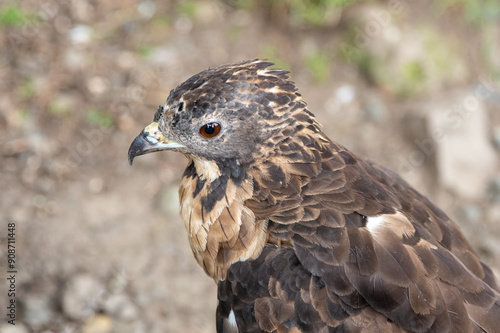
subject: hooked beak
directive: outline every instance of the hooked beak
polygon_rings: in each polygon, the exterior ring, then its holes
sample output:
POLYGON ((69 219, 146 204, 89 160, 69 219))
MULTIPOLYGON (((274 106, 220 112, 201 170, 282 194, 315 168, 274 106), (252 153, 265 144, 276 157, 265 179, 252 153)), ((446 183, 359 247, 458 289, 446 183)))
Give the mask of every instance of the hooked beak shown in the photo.
POLYGON ((185 146, 175 141, 170 140, 166 139, 162 132, 158 129, 158 122, 153 122, 143 129, 139 135, 135 138, 130 147, 128 153, 128 158, 130 165, 132 165, 134 157, 154 152, 163 150, 177 148, 181 148, 185 146))

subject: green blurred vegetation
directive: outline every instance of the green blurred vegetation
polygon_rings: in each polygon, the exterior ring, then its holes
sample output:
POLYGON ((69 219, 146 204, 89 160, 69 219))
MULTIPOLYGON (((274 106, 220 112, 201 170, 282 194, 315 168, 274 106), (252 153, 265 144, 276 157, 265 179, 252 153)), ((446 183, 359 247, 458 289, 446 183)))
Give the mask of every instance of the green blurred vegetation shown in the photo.
POLYGON ((52 100, 51 100, 48 105, 48 109, 47 109, 50 114, 54 116, 61 117, 69 115, 71 112, 71 107, 67 100, 63 98, 56 98, 52 100))
POLYGON ((114 124, 114 120, 112 116, 97 109, 93 108, 92 108, 88 110, 87 109, 86 118, 87 123, 100 126, 102 128, 109 128, 114 124))
MULTIPOLYGON (((408 97, 424 92, 431 87, 445 86, 455 78, 456 68, 464 68, 467 55, 437 32, 435 27, 423 28, 414 23, 421 55, 396 60, 398 51, 405 46, 384 44, 382 35, 388 26, 382 26, 380 35, 367 38, 367 45, 359 45, 358 35, 372 18, 370 13, 389 9, 389 3, 374 0, 218 0, 218 6, 222 3, 231 9, 242 11, 254 16, 265 17, 266 23, 287 29, 291 36, 302 38, 314 37, 326 33, 330 34, 333 42, 327 46, 311 41, 313 51, 305 48, 290 56, 279 46, 266 40, 257 47, 257 56, 268 59, 278 67, 290 70, 292 61, 299 57, 302 65, 306 68, 315 84, 326 84, 332 76, 331 71, 339 61, 354 67, 373 85, 384 87, 399 96, 408 97), (354 5, 361 7, 369 2, 368 13, 356 10, 344 15, 354 5)), ((482 39, 479 52, 480 64, 493 81, 500 79, 500 68, 498 58, 500 52, 497 39, 497 26, 500 21, 500 0, 437 0, 429 6, 435 16, 458 14, 457 21, 463 18, 463 24, 473 27, 479 31, 482 39)), ((157 11, 150 21, 140 26, 142 34, 131 34, 131 51, 142 58, 149 58, 159 43, 168 39, 167 33, 175 33, 175 20, 180 18, 195 23, 202 15, 207 1, 195 0, 177 0, 170 4, 169 10, 157 11)), ((30 11, 27 6, 12 2, 0 5, 0 28, 21 28, 42 18, 36 6, 30 11)), ((64 100, 56 98, 48 104, 48 112, 56 117, 70 114, 71 109, 64 100)), ((232 21, 226 31, 225 37, 230 41, 238 41, 248 27, 232 21)), ((27 100, 36 94, 33 80, 27 79, 18 86, 18 94, 27 100)), ((403 31, 403 16, 392 14, 389 24, 403 31)), ((88 122, 96 122, 98 113, 92 110, 87 117, 88 122)), ((406 9, 411 8, 410 4, 401 2, 406 9)), ((110 36, 118 36, 119 30, 113 34, 108 32, 110 36)))
POLYGON ((325 26, 328 22, 328 17, 332 12, 341 10, 341 8, 357 1, 355 0, 286 0, 282 1, 275 1, 284 3, 289 9, 292 19, 299 23, 303 23, 314 26, 325 26))
POLYGON ((29 21, 31 17, 20 8, 18 4, 14 3, 9 4, 5 5, 0 8, 0 27, 21 27, 29 21))
POLYGON ((329 24, 329 18, 332 14, 340 12, 343 7, 350 5, 356 2, 362 2, 359 0, 262 0, 258 1, 244 0, 221 0, 221 2, 229 4, 233 7, 240 9, 269 13, 278 13, 288 17, 288 23, 295 26, 300 25, 319 27, 325 26, 329 24))
POLYGON ((21 96, 26 99, 29 99, 33 97, 35 93, 35 85, 33 80, 31 79, 26 79, 22 85, 20 85, 18 91, 21 96))
POLYGON ((409 44, 417 50, 407 54, 402 46, 407 44, 382 42, 383 47, 372 47, 372 44, 381 43, 381 38, 377 40, 378 36, 366 39, 366 44, 361 44, 355 33, 355 28, 348 29, 339 48, 339 56, 346 62, 357 69, 372 84, 382 86, 386 89, 401 97, 410 97, 424 92, 430 89, 442 87, 463 80, 467 75, 465 55, 460 50, 460 46, 455 40, 449 39, 446 35, 436 34, 434 29, 425 24, 415 26, 416 36, 409 44))
POLYGON ((274 67, 290 71, 291 65, 285 61, 283 57, 281 57, 275 45, 264 45, 261 51, 262 57, 262 58, 267 59, 272 62, 274 63, 274 67))
MULTIPOLYGON (((266 0, 255 1, 249 0, 219 0, 222 2, 239 9, 258 11, 264 10, 264 12, 270 13, 280 11, 288 13, 291 24, 304 24, 314 26, 323 26, 328 23, 327 17, 329 13, 343 9, 356 3, 362 3, 371 2, 374 0, 266 0)), ((443 11, 455 6, 459 10, 468 21, 480 24, 498 22, 500 17, 500 1, 496 0, 436 0, 433 5, 443 11)), ((181 1, 183 10, 181 12, 192 14, 195 10, 196 5, 195 1, 181 1)))
POLYGON ((21 121, 25 121, 29 119, 30 115, 30 112, 25 108, 24 108, 17 111, 18 116, 21 121))
POLYGON ((176 8, 177 13, 181 15, 189 18, 193 18, 195 16, 197 9, 197 5, 196 1, 190 0, 184 0, 178 2, 176 8))
POLYGON ((327 81, 330 76, 330 69, 332 60, 326 52, 321 51, 317 51, 310 54, 306 57, 305 62, 306 65, 313 78, 316 83, 323 83, 327 81))
MULTIPOLYGON (((400 52, 397 45, 384 45, 382 34, 366 37, 368 45, 359 45, 356 34, 363 29, 372 16, 343 17, 344 21, 338 25, 345 11, 355 4, 360 6, 368 2, 378 2, 373 0, 281 0, 259 1, 241 0, 219 0, 222 2, 240 10, 251 12, 255 15, 269 14, 271 24, 284 25, 289 29, 304 28, 311 32, 334 28, 336 34, 342 35, 342 40, 337 44, 338 54, 328 55, 326 50, 320 44, 315 52, 306 52, 302 57, 303 63, 310 73, 315 83, 320 84, 329 81, 331 69, 339 57, 352 66, 356 67, 372 84, 383 86, 401 97, 410 97, 438 87, 446 86, 455 80, 459 81, 467 76, 466 63, 466 55, 443 35, 436 33, 436 28, 417 23, 416 34, 421 51, 419 55, 395 60, 400 52), (384 52, 377 51, 371 46, 383 42, 381 48, 389 48, 384 52), (332 20, 332 15, 338 19, 332 20)), ((487 41, 492 36, 497 36, 490 28, 495 29, 500 19, 500 0, 438 0, 430 5, 436 16, 443 15, 462 17, 465 25, 471 24, 482 32, 481 63, 485 70, 496 78, 500 76, 500 70, 491 55, 499 52, 495 48, 497 41, 487 41)), ((281 67, 290 68, 286 62, 287 57, 279 52, 278 47, 266 45, 261 53, 281 67)), ((390 24, 402 30, 399 14, 391 13, 390 24)), ((228 33, 229 38, 236 40, 241 32, 240 28, 235 28, 228 33)), ((387 10, 390 4, 378 1, 379 11, 387 10)), ((403 3, 402 7, 410 7, 403 3)), ((383 25, 380 30, 387 29, 383 25)))
POLYGON ((441 10, 445 10, 455 6, 461 9, 465 18, 470 22, 475 24, 482 25, 490 23, 498 23, 500 19, 500 1, 496 0, 483 0, 479 1, 475 0, 440 0, 435 3, 441 10))
POLYGON ((150 56, 153 49, 153 47, 149 45, 141 44, 136 47, 135 52, 138 55, 143 58, 147 58, 150 56))

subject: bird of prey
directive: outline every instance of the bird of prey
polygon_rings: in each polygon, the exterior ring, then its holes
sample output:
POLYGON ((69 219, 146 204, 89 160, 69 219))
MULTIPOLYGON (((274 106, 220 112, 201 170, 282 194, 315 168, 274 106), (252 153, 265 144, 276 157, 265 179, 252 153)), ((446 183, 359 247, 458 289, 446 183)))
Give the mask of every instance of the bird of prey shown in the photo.
POLYGON ((171 150, 184 154, 188 161, 179 189, 180 211, 194 256, 204 270, 218 285, 217 332, 500 332, 500 289, 492 270, 480 260, 454 222, 441 210, 394 173, 372 162, 359 157, 327 137, 285 71, 268 67, 273 64, 259 59, 207 69, 193 76, 170 92, 166 103, 156 111, 153 122, 135 138, 128 152, 130 164, 136 156, 162 150, 171 150))

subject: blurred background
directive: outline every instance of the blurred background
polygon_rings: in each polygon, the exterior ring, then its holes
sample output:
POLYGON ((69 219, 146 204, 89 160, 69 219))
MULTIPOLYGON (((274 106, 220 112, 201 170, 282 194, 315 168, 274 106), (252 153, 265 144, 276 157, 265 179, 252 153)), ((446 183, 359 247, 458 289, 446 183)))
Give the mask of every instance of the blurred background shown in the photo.
POLYGON ((196 1, 30 0, 18 1, 0 0, 0 268, 1 333, 52 332, 215 332, 216 286, 194 261, 178 211, 177 189, 186 160, 175 153, 157 153, 138 158, 131 168, 127 162, 127 150, 133 138, 151 121, 157 106, 164 103, 169 91, 194 74, 210 66, 256 58, 267 58, 288 71, 329 137, 354 151, 395 171, 444 209, 460 226, 479 255, 499 273, 500 269, 500 6, 499 0, 373 1, 339 0, 204 0, 196 1), (4 313, 8 302, 6 277, 7 223, 16 223, 17 275, 16 285, 17 325, 8 325, 4 313))

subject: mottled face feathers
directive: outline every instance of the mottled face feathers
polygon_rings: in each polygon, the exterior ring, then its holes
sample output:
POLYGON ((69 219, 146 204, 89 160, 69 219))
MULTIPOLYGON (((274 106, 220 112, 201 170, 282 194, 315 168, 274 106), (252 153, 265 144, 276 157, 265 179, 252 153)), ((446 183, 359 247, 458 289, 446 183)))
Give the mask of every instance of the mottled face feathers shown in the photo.
POLYGON ((187 147, 181 152, 213 160, 236 159, 242 164, 259 157, 254 154, 261 151, 257 146, 265 144, 267 140, 285 127, 294 128, 300 121, 291 115, 294 108, 303 109, 305 105, 296 91, 296 87, 288 78, 285 71, 267 68, 272 63, 260 61, 249 61, 238 64, 222 66, 206 70, 192 77, 171 92, 164 107, 159 108, 154 118, 165 136, 182 144, 187 147), (216 123, 220 125, 220 133, 209 139, 200 135, 200 128, 209 123, 216 123))
POLYGON ((195 258, 208 275, 218 282, 217 332, 500 332, 500 292, 495 275, 476 255, 458 228, 448 216, 394 173, 359 157, 326 136, 284 71, 269 68, 270 62, 253 60, 209 69, 192 77, 171 92, 165 105, 158 108, 153 123, 146 127, 128 149, 130 163, 135 156, 166 149, 182 152, 188 159, 188 166, 183 175, 179 191, 181 214, 195 258))

